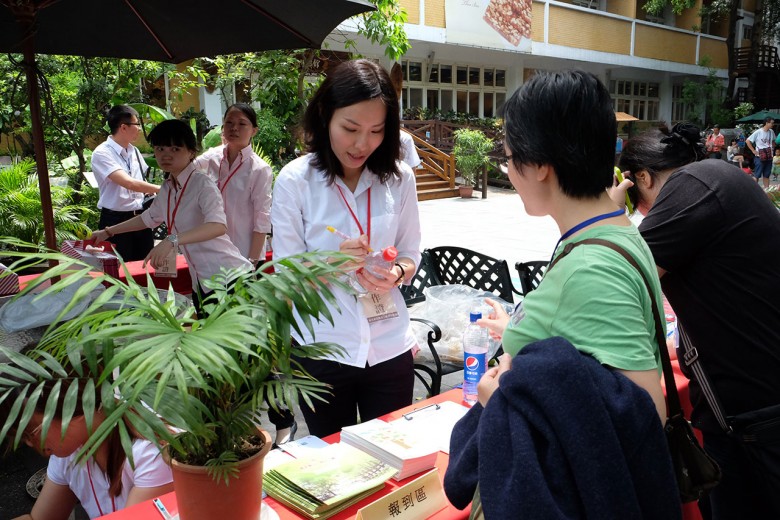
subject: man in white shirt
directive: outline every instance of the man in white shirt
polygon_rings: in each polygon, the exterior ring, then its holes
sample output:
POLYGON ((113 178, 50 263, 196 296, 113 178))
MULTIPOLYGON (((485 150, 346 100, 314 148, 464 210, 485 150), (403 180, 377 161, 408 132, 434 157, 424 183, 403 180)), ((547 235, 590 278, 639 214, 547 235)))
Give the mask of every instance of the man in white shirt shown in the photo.
MULTIPOLYGON (((147 168, 138 150, 132 143, 141 134, 141 125, 137 111, 126 105, 116 105, 108 112, 107 119, 111 134, 104 143, 97 146, 92 155, 92 168, 98 184, 100 194, 98 204, 101 213, 98 229, 121 223, 143 212, 143 202, 145 194, 159 193, 159 186, 144 181, 144 172, 147 168)), ((153 247, 153 229, 144 230, 117 235, 107 239, 115 245, 116 250, 125 261, 142 260, 153 247)))

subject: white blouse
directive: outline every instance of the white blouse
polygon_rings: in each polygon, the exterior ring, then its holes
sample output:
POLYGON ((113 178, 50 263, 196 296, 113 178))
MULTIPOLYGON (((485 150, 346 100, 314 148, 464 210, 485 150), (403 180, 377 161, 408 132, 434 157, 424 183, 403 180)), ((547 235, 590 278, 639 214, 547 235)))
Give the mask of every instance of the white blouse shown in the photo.
POLYGON ((226 216, 227 234, 243 256, 248 259, 253 233, 271 233, 270 215, 273 174, 271 168, 248 146, 242 149, 232 165, 228 164, 226 147, 222 145, 206 151, 194 161, 197 168, 205 172, 216 183, 222 194, 226 216))
MULTIPOLYGON (((351 237, 359 237, 360 230, 345 204, 349 204, 365 231, 369 220, 367 216, 369 189, 371 198, 371 247, 376 250, 395 245, 399 257, 409 258, 419 265, 421 233, 416 190, 413 173, 407 165, 399 162, 400 178, 392 178, 383 185, 369 169, 364 169, 354 193, 339 178, 329 185, 324 172, 310 164, 314 155, 310 154, 293 161, 283 168, 275 182, 271 215, 274 233, 274 258, 278 259, 298 253, 316 251, 338 251, 342 239, 326 230, 329 225, 351 237), (340 195, 339 186, 347 202, 340 195)), ((396 287, 390 292, 399 316, 369 324, 362 307, 354 295, 333 286, 333 291, 338 303, 335 307, 328 303, 334 319, 334 326, 325 320, 314 324, 317 342, 334 342, 345 348, 344 356, 332 355, 328 358, 356 367, 372 365, 391 359, 412 348, 416 343, 410 330, 408 313, 401 292, 396 287)), ((303 337, 295 337, 306 344, 315 340, 305 329, 303 337)))
MULTIPOLYGON (((226 223, 222 198, 215 183, 203 173, 195 169, 194 165, 190 165, 175 179, 171 175, 162 185, 160 191, 151 206, 141 216, 145 225, 151 229, 164 222, 169 226, 168 232, 179 234, 192 229, 204 223, 226 223), (169 227, 174 211, 176 211, 173 228, 169 227)), ((220 272, 221 268, 251 268, 251 264, 231 241, 226 233, 210 240, 180 246, 188 264, 193 283, 193 291, 197 290, 199 280, 205 280, 220 272)))

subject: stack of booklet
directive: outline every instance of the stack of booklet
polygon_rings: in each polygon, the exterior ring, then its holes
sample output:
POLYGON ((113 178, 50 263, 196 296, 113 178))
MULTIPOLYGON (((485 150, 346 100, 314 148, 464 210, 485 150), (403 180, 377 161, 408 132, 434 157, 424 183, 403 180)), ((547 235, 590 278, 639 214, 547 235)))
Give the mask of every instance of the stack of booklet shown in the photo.
POLYGON ((397 472, 394 468, 364 452, 349 445, 338 443, 313 450, 301 457, 281 464, 264 473, 264 489, 273 498, 311 519, 325 519, 334 515, 384 487, 386 481, 397 472))
POLYGON ((379 419, 376 419, 356 425, 343 428, 341 434, 341 442, 354 446, 370 454, 398 470, 392 477, 396 480, 402 480, 410 476, 435 467, 439 450, 438 446, 433 442, 405 427, 405 421, 386 422, 379 419))

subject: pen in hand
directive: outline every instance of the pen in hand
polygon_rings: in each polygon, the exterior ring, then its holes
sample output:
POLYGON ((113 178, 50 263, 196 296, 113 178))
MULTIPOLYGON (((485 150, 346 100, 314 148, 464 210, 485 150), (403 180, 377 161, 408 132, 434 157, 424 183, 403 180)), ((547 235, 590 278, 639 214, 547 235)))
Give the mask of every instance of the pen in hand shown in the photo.
MULTIPOLYGON (((328 231, 345 240, 348 240, 353 239, 352 238, 332 226, 327 226, 326 228, 328 231)), ((373 249, 369 247, 367 250, 369 253, 373 253, 373 249)))

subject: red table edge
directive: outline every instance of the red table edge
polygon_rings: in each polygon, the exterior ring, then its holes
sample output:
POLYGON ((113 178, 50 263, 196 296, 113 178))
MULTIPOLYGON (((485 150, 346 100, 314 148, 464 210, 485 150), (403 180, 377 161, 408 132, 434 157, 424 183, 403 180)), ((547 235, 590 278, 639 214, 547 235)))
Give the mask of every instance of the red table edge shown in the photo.
MULTIPOLYGON (((330 520, 342 520, 353 519, 359 509, 388 494, 396 489, 421 476, 424 472, 398 482, 391 479, 386 483, 384 488, 356 504, 333 516, 330 520)), ((159 520, 161 516, 150 500, 102 517, 108 520, 159 520)), ((381 417, 381 419, 388 421, 400 418, 404 414, 425 406, 446 401, 450 401, 462 404, 462 390, 454 389, 439 395, 420 401, 381 417)), ((448 506, 429 518, 444 520, 468 519, 470 511, 470 506, 461 511, 448 503, 448 506)), ((281 520, 300 519, 304 517, 292 511, 269 496, 263 501, 278 514, 281 520)), ((178 513, 178 508, 175 493, 172 492, 159 497, 171 514, 178 513)), ((447 467, 449 456, 443 452, 439 452, 436 465, 439 469, 439 475, 442 480, 447 467)), ((331 444, 340 440, 340 433, 335 433, 323 439, 331 444)))

